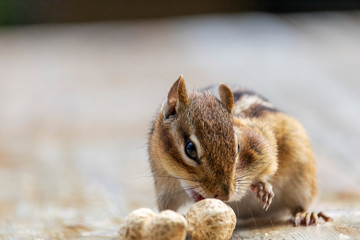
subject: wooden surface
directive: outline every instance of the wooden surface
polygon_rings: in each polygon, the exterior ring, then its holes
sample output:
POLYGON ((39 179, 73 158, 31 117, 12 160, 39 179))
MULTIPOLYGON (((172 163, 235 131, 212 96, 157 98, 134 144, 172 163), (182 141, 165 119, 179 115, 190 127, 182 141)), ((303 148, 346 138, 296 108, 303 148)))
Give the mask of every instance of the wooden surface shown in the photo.
POLYGON ((242 84, 263 94, 277 106, 302 122, 311 138, 318 166, 319 197, 312 207, 316 211, 322 210, 334 218, 335 222, 307 228, 265 223, 253 218, 246 226, 239 226, 232 239, 360 239, 360 109, 360 15, 356 13, 324 13, 320 14, 286 15, 280 16, 263 14, 223 15, 146 21, 61 25, 47 25, 7 27, 0 30, 0 239, 115 239, 122 220, 131 210, 141 207, 156 208, 151 175, 147 161, 146 139, 151 120, 173 81, 182 73, 190 89, 221 82, 242 84))

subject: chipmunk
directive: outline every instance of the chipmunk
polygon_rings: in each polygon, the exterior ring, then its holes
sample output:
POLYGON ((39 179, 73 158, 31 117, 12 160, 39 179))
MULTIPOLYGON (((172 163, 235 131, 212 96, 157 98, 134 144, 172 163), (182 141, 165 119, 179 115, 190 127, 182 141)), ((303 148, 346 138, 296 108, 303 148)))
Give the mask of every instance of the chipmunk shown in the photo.
POLYGON ((317 214, 307 212, 309 206, 317 193, 316 180, 316 169, 312 151, 309 140, 301 124, 293 118, 278 110, 267 100, 254 92, 239 88, 230 89, 226 84, 220 84, 217 93, 214 87, 192 92, 187 92, 183 75, 174 83, 154 122, 149 135, 149 160, 154 179, 158 209, 161 211, 166 209, 177 210, 186 203, 199 201, 206 198, 215 198, 226 202, 235 212, 238 218, 247 218, 256 216, 263 217, 266 210, 270 215, 287 211, 293 215, 293 221, 296 226, 316 224, 318 217, 329 218, 321 213, 317 214), (263 201, 263 207, 259 207, 257 199, 263 201))

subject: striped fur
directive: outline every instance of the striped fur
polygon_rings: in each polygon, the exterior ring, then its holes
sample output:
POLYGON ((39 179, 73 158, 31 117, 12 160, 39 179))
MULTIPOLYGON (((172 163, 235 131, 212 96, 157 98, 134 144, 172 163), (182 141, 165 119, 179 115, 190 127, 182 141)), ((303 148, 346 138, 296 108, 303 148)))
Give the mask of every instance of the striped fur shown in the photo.
POLYGON ((222 83, 219 88, 212 86, 199 91, 187 92, 182 75, 169 91, 168 97, 155 120, 149 135, 149 159, 154 178, 159 210, 169 209, 176 210, 185 203, 194 200, 194 191, 204 197, 214 197, 229 202, 239 218, 266 215, 254 198, 254 194, 250 190, 251 184, 259 182, 265 183, 273 187, 275 194, 274 200, 268 212, 274 214, 284 210, 295 213, 297 208, 307 210, 316 193, 316 172, 310 144, 305 132, 301 125, 294 119, 279 111, 268 100, 252 91, 236 87, 229 88, 222 83), (192 140, 198 151, 198 157, 197 162, 189 158, 184 152, 186 139, 192 140))

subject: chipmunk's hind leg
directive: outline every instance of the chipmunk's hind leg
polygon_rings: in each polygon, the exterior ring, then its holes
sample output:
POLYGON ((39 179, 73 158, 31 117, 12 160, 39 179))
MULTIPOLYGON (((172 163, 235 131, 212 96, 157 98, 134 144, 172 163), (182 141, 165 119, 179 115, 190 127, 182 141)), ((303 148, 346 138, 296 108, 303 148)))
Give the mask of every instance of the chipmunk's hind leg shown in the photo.
POLYGON ((319 218, 325 219, 323 220, 326 222, 332 221, 334 220, 330 217, 321 212, 317 213, 317 214, 313 212, 307 212, 302 208, 298 208, 296 212, 294 213, 294 217, 289 220, 289 222, 293 224, 295 227, 300 226, 304 226, 317 225, 319 218))

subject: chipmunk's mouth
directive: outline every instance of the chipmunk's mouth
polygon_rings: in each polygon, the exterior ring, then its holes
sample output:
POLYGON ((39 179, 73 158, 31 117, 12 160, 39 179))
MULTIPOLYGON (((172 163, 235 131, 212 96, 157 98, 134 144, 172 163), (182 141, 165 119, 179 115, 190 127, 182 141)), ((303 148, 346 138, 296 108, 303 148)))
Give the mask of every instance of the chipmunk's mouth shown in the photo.
POLYGON ((185 182, 186 181, 180 180, 180 183, 181 185, 184 189, 188 196, 194 200, 196 202, 198 202, 206 198, 206 197, 203 196, 199 193, 194 190, 192 190, 192 188, 196 188, 197 187, 192 187, 185 182))
POLYGON ((197 202, 198 202, 204 199, 205 199, 202 195, 193 190, 191 192, 192 197, 196 203, 197 202))

